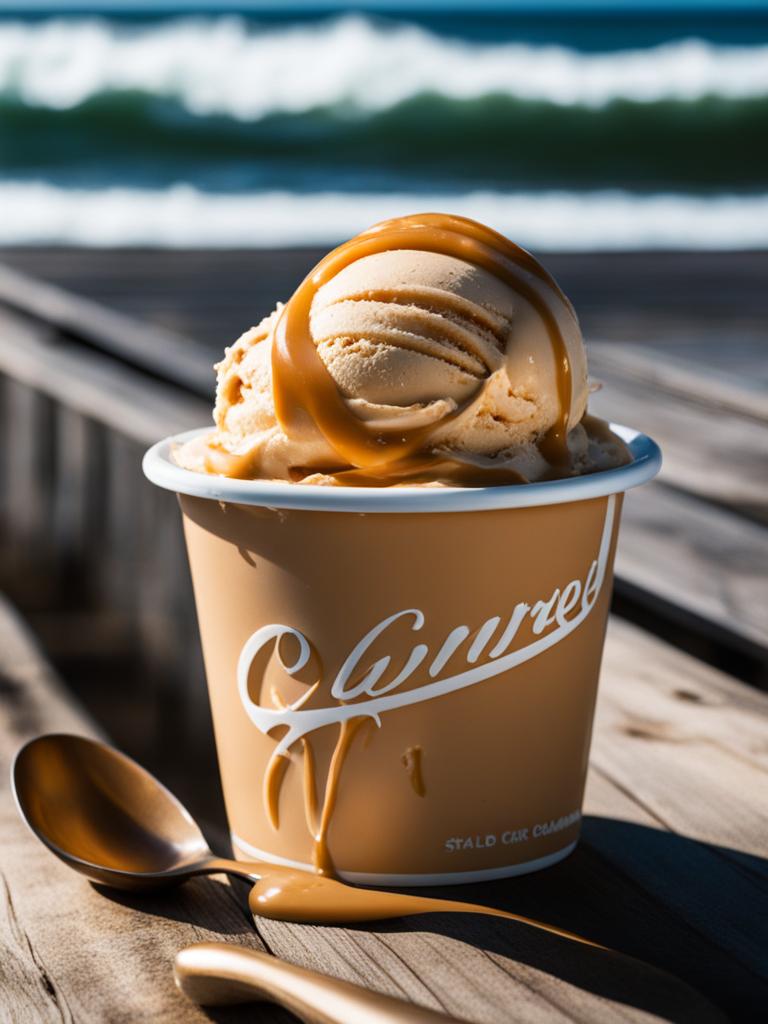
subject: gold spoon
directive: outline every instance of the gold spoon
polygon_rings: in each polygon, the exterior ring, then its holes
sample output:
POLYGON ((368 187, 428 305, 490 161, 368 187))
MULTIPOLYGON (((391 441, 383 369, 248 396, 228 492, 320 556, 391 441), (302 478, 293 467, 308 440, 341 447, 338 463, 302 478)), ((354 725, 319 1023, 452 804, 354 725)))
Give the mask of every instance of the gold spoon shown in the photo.
POLYGON ((455 1018, 385 995, 365 990, 354 984, 325 976, 278 959, 272 955, 225 943, 200 943, 183 949, 175 956, 174 971, 175 982, 186 996, 202 1006, 230 1005, 257 1000, 279 1003, 307 1024, 449 1024, 460 1024, 455 1018))

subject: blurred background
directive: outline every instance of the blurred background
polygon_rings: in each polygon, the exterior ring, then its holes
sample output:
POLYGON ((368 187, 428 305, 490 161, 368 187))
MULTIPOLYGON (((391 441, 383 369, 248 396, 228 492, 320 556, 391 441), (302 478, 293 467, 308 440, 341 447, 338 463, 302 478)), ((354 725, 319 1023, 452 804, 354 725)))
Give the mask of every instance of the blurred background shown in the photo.
POLYGON ((486 222, 537 252, 575 302, 588 341, 593 377, 605 383, 594 410, 649 430, 666 448, 663 478, 627 504, 615 610, 753 685, 766 685, 768 640, 768 326, 768 3, 562 0, 307 2, 0 2, 0 586, 27 617, 66 679, 121 744, 162 772, 170 735, 198 746, 201 778, 171 780, 194 805, 215 793, 207 706, 189 584, 174 501, 144 484, 139 467, 141 450, 164 434, 209 421, 214 379, 211 364, 227 344, 286 297, 326 248, 384 217, 430 209, 462 213, 486 222))
POLYGON ((553 0, 530 3, 508 0, 341 3, 316 2, 186 3, 122 1, 4 3, 0 30, 0 98, 3 120, 0 242, 7 244, 72 244, 92 246, 259 247, 332 243, 387 215, 416 207, 452 207, 493 223, 530 246, 548 250, 739 249, 762 246, 768 224, 766 112, 768 108, 768 27, 765 4, 553 0))

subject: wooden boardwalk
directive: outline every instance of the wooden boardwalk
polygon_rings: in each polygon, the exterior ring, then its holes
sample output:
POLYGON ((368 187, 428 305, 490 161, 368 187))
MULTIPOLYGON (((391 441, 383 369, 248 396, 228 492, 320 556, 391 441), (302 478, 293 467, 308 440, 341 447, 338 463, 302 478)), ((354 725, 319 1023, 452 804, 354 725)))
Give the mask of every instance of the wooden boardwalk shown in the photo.
MULTIPOLYGON (((751 1022, 768 998, 768 817, 764 801, 768 743, 768 697, 740 680, 768 686, 768 495, 765 327, 760 322, 768 255, 668 256, 557 257, 548 261, 583 313, 593 376, 606 382, 591 404, 599 413, 642 426, 662 443, 666 461, 659 481, 628 496, 617 565, 617 609, 609 629, 587 796, 584 842, 568 861, 542 874, 466 890, 469 897, 543 918, 666 969, 735 1021, 751 1022)), ((162 435, 209 421, 214 353, 292 287, 314 257, 309 253, 103 253, 18 251, 0 269, 0 588, 12 595, 61 669, 113 740, 158 772, 197 813, 222 824, 196 625, 175 501, 143 481, 138 464, 144 447, 162 435)), ((481 919, 424 918, 355 930, 301 927, 247 919, 242 890, 211 879, 152 900, 104 895, 67 871, 24 831, 11 806, 7 785, 9 758, 22 739, 48 729, 93 733, 95 723, 65 692, 23 625, 0 604, 0 813, 4 839, 0 870, 7 894, 0 919, 1 983, 11 997, 0 1008, 13 1021, 247 1020, 253 1012, 198 1012, 174 991, 169 972, 173 952, 187 942, 224 937, 476 1022, 722 1020, 687 990, 654 985, 631 971, 616 971, 569 945, 481 919)), ((259 1010, 259 1021, 288 1020, 279 1010, 259 1010)))
MULTIPOLYGON (((759 367, 763 385, 768 382, 765 282, 768 277, 768 252, 753 253, 674 253, 550 254, 542 257, 578 310, 587 339, 605 338, 677 348, 684 356, 690 345, 715 369, 731 368, 751 381, 759 367), (738 340, 740 355, 730 346, 738 340)), ((156 324, 204 343, 211 355, 217 355, 246 328, 272 310, 277 300, 284 300, 324 252, 317 249, 226 251, 113 250, 0 248, 0 262, 133 317, 156 324)))
POLYGON ((768 698, 617 619, 609 627, 586 801, 583 841, 570 859, 538 875, 463 888, 458 896, 526 914, 581 934, 671 973, 679 982, 651 979, 635 965, 607 960, 601 954, 511 923, 455 915, 422 917, 346 929, 285 924, 247 917, 247 887, 202 879, 155 897, 100 891, 55 859, 19 822, 8 788, 10 758, 24 740, 45 730, 98 734, 97 726, 69 698, 20 622, 0 603, 0 825, 3 835, 2 880, 5 896, 0 922, 2 961, 0 1018, 19 1024, 67 1020, 98 1024, 102 1021, 288 1021, 288 1016, 274 1009, 204 1012, 187 1003, 174 989, 170 970, 175 951, 194 941, 222 940, 268 951, 287 960, 481 1024, 601 1023, 756 1021, 768 998, 768 812, 763 798, 768 761, 768 698))

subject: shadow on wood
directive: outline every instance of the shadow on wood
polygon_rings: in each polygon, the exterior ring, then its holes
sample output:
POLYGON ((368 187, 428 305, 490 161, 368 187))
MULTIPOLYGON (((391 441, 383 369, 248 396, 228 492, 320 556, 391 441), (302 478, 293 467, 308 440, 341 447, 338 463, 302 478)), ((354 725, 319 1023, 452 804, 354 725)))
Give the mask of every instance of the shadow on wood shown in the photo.
MULTIPOLYGON (((507 974, 546 994, 554 1015, 559 1002, 573 1010, 584 992, 676 1024, 725 1019, 714 1007, 735 1021, 751 1021, 768 996, 768 967, 760 951, 768 942, 768 907, 763 884, 768 876, 768 861, 659 830, 607 818, 586 817, 583 842, 571 858, 546 872, 492 883, 429 891, 433 894, 478 902, 530 916, 578 933, 625 955, 617 957, 519 924, 477 916, 433 915, 380 923, 350 931, 355 948, 375 956, 376 947, 386 947, 416 971, 429 989, 440 988, 431 972, 446 969, 471 977, 475 988, 499 987, 507 974), (676 886, 674 896, 647 893, 611 862, 612 852, 629 850, 663 872, 674 862, 689 884, 676 886), (728 914, 720 922, 724 940, 721 946, 697 928, 697 917, 718 890, 727 895, 728 914), (733 937, 743 917, 753 922, 740 947, 733 937), (673 977, 645 968, 630 956, 673 977), (710 870, 702 871, 702 856, 710 870)), ((142 913, 206 926, 234 938, 247 928, 246 885, 229 886, 197 881, 166 895, 142 896, 98 888, 108 899, 142 913), (204 888, 213 885, 241 903, 242 921, 236 911, 222 928, 220 915, 206 922, 204 888)), ((343 931, 257 920, 258 931, 272 953, 326 973, 342 973, 332 958, 323 958, 321 934, 343 931)), ((213 1020, 245 1019, 213 1016, 213 1020)))
MULTIPOLYGON (((584 819, 583 841, 569 860, 547 871, 504 881, 431 892, 451 898, 483 903, 552 923, 665 971, 688 983, 734 1020, 751 1021, 768 998, 768 964, 763 953, 768 943, 768 900, 764 886, 768 876, 768 860, 693 840, 683 836, 627 822, 589 816, 584 819), (625 857, 628 850, 661 874, 675 864, 675 893, 655 892, 652 897, 611 862, 614 854, 625 857), (713 896, 719 891, 728 908, 720 922, 724 942, 720 945, 697 929, 697 918, 711 917, 713 896), (734 956, 733 935, 745 921, 750 922, 738 954, 734 956)), ((636 970, 630 962, 607 963, 602 953, 517 925, 473 916, 463 920, 455 915, 424 917, 375 928, 382 938, 406 931, 426 931, 481 949, 493 958, 510 958, 611 1000, 640 1008, 669 1021, 704 1020, 673 988, 636 970)))
MULTIPOLYGON (((212 878, 198 878, 178 887, 139 896, 91 883, 91 888, 109 900, 136 913, 175 921, 193 928, 206 928, 216 937, 238 943, 252 943, 253 929, 245 897, 239 899, 226 883, 212 878), (223 905, 229 908, 226 915, 222 914, 223 905)), ((252 1005, 225 1007, 203 1007, 202 1013, 217 1024, 246 1024, 255 1020, 255 1011, 252 1005)), ((280 1007, 272 1006, 259 1008, 257 1019, 264 1024, 292 1024, 297 1018, 280 1007)), ((243 893, 247 893, 247 886, 239 886, 243 893)))

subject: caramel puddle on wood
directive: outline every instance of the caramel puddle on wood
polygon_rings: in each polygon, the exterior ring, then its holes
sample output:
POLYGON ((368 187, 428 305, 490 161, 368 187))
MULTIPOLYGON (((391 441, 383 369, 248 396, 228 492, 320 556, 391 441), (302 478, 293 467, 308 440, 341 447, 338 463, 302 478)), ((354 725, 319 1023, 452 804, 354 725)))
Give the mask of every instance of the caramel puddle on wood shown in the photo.
POLYGON ((359 923, 434 912, 471 913, 501 918, 529 925, 557 936, 600 949, 607 948, 573 933, 517 914, 477 904, 355 887, 328 876, 276 865, 263 864, 259 866, 263 874, 252 890, 249 899, 250 910, 256 915, 277 920, 328 925, 359 923))

